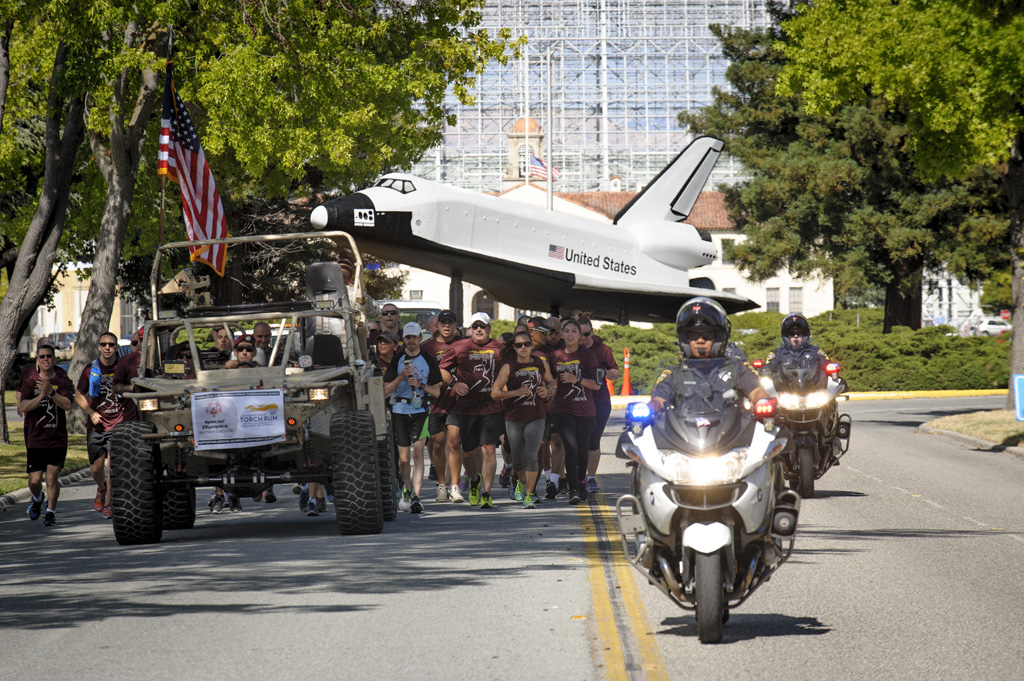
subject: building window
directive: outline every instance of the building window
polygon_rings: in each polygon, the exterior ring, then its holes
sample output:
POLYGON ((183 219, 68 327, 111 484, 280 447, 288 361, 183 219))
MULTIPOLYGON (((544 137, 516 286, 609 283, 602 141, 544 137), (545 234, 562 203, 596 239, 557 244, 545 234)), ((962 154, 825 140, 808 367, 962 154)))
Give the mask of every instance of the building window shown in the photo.
POLYGON ((409 290, 409 300, 423 300, 423 290, 409 290))
POLYGON ((525 178, 526 176, 529 165, 529 148, 526 144, 519 147, 519 177, 525 178))
POLYGON ((723 239, 721 241, 721 264, 726 265, 733 265, 733 260, 731 256, 731 250, 735 243, 734 239, 723 239))
POLYGON ((780 312, 780 290, 777 286, 773 288, 766 288, 766 310, 770 312, 780 312))
POLYGON ((481 290, 474 295, 472 301, 472 311, 474 314, 478 312, 484 312, 492 319, 496 319, 497 307, 497 302, 485 291, 481 290))
POLYGON ((789 313, 797 313, 799 314, 803 312, 803 292, 802 287, 789 287, 789 313))

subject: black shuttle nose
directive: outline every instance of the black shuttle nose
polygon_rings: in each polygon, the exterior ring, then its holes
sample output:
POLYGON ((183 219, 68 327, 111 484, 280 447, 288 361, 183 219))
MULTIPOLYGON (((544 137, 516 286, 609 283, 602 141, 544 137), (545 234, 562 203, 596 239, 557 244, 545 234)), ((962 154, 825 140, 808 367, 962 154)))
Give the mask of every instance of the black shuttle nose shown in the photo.
POLYGON ((366 195, 359 193, 355 193, 350 195, 331 200, 315 208, 312 213, 310 219, 312 226, 317 229, 324 229, 350 231, 355 227, 373 226, 375 213, 373 201, 366 195))

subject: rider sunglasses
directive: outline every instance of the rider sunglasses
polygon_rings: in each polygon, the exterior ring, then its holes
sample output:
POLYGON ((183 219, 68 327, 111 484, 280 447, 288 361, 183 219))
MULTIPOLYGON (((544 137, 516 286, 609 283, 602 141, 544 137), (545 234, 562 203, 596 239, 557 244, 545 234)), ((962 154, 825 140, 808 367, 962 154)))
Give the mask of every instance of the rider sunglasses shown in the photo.
POLYGON ((800 330, 793 330, 787 335, 790 337, 801 337, 805 334, 800 330))
POLYGON ((100 342, 102 343, 98 343, 99 347, 116 347, 118 343, 112 342, 100 342))
POLYGON ((687 340, 692 341, 703 340, 710 341, 714 340, 714 334, 709 331, 692 331, 687 333, 687 340))
POLYGON ((515 348, 528 348, 532 347, 532 342, 516 342, 513 344, 515 348))

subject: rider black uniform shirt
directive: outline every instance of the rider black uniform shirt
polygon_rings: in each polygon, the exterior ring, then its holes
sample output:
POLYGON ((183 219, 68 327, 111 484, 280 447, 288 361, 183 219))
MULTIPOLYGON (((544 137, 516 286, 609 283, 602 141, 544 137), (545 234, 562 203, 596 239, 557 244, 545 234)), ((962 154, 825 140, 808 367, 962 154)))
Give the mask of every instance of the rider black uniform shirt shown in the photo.
MULTIPOLYGON (((703 360, 690 360, 675 368, 664 371, 655 384, 651 397, 660 397, 672 404, 678 403, 677 394, 688 401, 691 397, 701 402, 710 401, 706 406, 710 409, 720 409, 723 405, 713 403, 725 399, 730 388, 734 388, 740 395, 748 397, 760 386, 757 374, 737 358, 714 358, 703 360)), ((698 413, 705 410, 697 408, 698 413)))
POLYGON ((812 357, 818 362, 819 376, 824 377, 824 370, 829 360, 825 352, 817 346, 810 343, 798 349, 791 349, 783 345, 767 355, 765 362, 771 375, 778 381, 783 364, 790 363, 803 357, 812 357))

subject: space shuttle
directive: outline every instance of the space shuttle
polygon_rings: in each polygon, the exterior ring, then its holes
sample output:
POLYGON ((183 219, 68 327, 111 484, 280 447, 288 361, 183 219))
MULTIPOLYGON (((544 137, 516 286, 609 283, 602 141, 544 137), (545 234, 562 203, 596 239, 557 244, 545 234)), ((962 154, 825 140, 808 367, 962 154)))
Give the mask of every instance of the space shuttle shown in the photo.
POLYGON ((310 217, 313 228, 348 231, 360 248, 382 258, 452 277, 453 292, 465 280, 486 290, 500 302, 521 309, 567 313, 570 309, 589 310, 594 318, 624 323, 673 321, 682 302, 698 294, 716 299, 730 313, 756 308, 757 304, 740 295, 716 290, 707 278, 691 276, 690 270, 713 262, 718 255, 710 239, 685 222, 721 153, 723 141, 702 136, 691 143, 615 216, 611 224, 551 211, 399 173, 385 174, 370 187, 316 206, 310 217))

